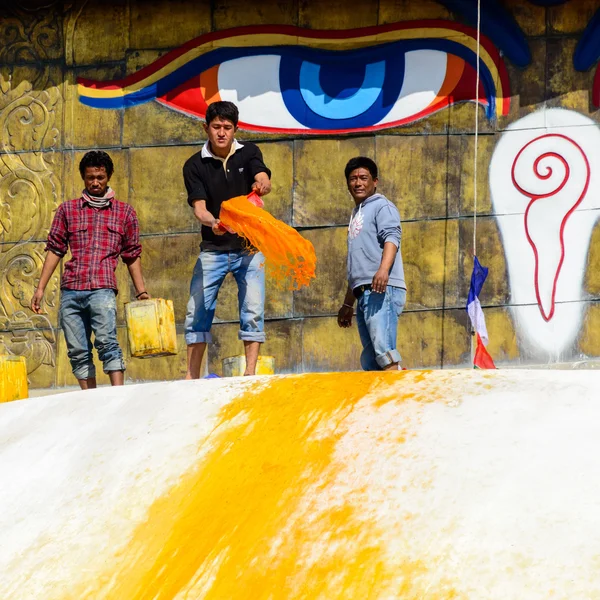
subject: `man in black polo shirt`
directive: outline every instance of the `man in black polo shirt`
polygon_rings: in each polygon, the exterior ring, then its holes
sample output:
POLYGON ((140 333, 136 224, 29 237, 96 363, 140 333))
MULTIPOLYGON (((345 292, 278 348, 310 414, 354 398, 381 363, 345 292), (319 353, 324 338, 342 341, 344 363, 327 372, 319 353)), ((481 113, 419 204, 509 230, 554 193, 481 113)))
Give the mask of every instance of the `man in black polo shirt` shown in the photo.
POLYGON ((183 174, 189 203, 202 226, 201 250, 193 274, 185 324, 185 337, 188 348, 186 379, 199 379, 201 364, 207 344, 213 340, 210 331, 215 311, 218 292, 227 274, 231 272, 237 281, 240 318, 239 338, 244 342, 246 360, 246 375, 254 375, 261 342, 265 342, 264 323, 264 301, 265 295, 264 256, 259 252, 247 252, 242 238, 223 229, 218 218, 222 202, 237 196, 247 195, 253 190, 261 196, 271 192, 270 171, 265 165, 259 148, 253 143, 239 143, 235 138, 239 114, 236 106, 231 102, 220 101, 212 104, 207 108, 205 129, 208 139, 201 151, 192 156, 184 165, 183 174))

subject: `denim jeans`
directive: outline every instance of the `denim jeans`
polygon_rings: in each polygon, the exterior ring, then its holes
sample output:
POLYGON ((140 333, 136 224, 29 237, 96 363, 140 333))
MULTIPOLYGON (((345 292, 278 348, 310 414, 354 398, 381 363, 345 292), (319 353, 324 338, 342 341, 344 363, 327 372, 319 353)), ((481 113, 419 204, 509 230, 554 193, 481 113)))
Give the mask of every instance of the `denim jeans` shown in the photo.
POLYGON ((231 272, 236 280, 238 288, 238 300, 240 319, 240 329, 238 333, 239 340, 265 342, 264 323, 264 310, 265 292, 264 255, 260 253, 249 254, 245 251, 220 252, 212 251, 202 251, 197 259, 190 287, 190 298, 188 302, 185 324, 185 339, 187 344, 208 343, 213 340, 210 332, 215 312, 218 292, 227 274, 231 272))
POLYGON ((92 348, 91 335, 94 334, 94 345, 103 364, 104 373, 125 370, 123 355, 117 339, 116 312, 116 295, 113 289, 81 290, 62 289, 61 293, 60 306, 60 319, 64 334, 73 373, 77 379, 87 379, 97 376, 92 357, 92 348))
POLYGON ((377 293, 366 289, 358 301, 357 314, 357 325, 363 349, 360 361, 364 371, 378 371, 391 364, 401 362, 401 356, 396 347, 397 326, 399 317, 403 310, 406 300, 406 290, 398 287, 387 286, 385 294, 377 293))

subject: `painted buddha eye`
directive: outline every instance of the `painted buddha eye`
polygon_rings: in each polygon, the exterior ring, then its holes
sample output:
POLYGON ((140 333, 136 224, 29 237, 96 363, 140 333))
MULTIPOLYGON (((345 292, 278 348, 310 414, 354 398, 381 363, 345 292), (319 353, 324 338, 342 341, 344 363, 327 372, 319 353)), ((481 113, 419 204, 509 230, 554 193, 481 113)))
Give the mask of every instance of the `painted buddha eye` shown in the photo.
MULTIPOLYGON (((79 89, 81 102, 101 108, 121 108, 154 99, 175 110, 201 118, 205 116, 208 105, 219 100, 234 101, 240 110, 240 128, 268 132, 310 134, 363 132, 409 124, 456 102, 475 100, 476 58, 472 39, 460 25, 443 22, 446 28, 416 28, 401 24, 391 27, 361 30, 343 33, 352 37, 341 44, 339 31, 333 38, 325 38, 325 32, 310 32, 313 37, 290 36, 289 31, 255 37, 256 44, 264 37, 283 42, 276 45, 250 45, 246 34, 242 48, 236 36, 220 39, 220 48, 214 49, 214 41, 210 42, 211 50, 203 52, 202 37, 189 43, 188 51, 174 51, 135 75, 122 81, 103 84, 81 80, 79 89), (451 25, 452 39, 442 37, 451 25)), ((504 64, 491 44, 485 42, 480 63, 481 78, 479 96, 490 118, 508 111, 508 85, 504 64)))

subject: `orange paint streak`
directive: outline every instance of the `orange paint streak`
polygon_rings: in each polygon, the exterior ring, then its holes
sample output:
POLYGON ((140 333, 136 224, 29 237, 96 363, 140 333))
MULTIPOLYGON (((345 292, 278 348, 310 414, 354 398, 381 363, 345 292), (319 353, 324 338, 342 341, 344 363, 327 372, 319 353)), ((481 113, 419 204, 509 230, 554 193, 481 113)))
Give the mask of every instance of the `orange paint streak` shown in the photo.
POLYGON ((442 85, 436 97, 430 105, 434 105, 444 100, 448 100, 451 97, 461 78, 465 67, 465 61, 461 58, 447 53, 447 63, 446 76, 442 85))
POLYGON ((254 247, 263 253, 272 267, 271 276, 280 283, 291 278, 291 289, 298 289, 308 285, 315 276, 316 264, 316 255, 312 243, 304 238, 294 229, 271 215, 266 211, 250 203, 245 195, 225 201, 221 206, 220 218, 223 224, 244 238, 254 247))
MULTIPOLYGON (((166 495, 152 504, 146 521, 137 527, 130 542, 107 565, 105 576, 90 575, 91 583, 80 592, 75 591, 70 598, 116 600, 226 599, 279 600, 321 599, 334 600, 392 598, 438 600, 457 597, 454 586, 445 580, 433 590, 427 580, 429 571, 425 559, 395 553, 391 557, 382 541, 386 534, 370 515, 358 511, 354 496, 326 495, 347 465, 335 458, 336 447, 347 431, 347 419, 367 394, 404 378, 408 386, 414 379, 411 373, 337 373, 272 379, 269 384, 259 383, 223 409, 210 441, 211 452, 166 495)), ((402 394, 397 394, 396 402, 403 402, 402 394)))
POLYGON ((218 84, 218 76, 219 64, 199 74, 200 76, 200 89, 207 105, 209 105, 214 102, 221 100, 218 84))

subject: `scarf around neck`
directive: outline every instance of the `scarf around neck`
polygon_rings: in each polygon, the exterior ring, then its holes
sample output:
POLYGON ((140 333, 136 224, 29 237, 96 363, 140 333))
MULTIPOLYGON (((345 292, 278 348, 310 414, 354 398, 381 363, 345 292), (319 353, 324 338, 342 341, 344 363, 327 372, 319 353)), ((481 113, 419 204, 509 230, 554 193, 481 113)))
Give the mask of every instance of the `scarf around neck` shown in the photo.
POLYGON ((115 192, 108 186, 104 196, 100 197, 95 196, 91 196, 86 189, 83 190, 82 195, 83 200, 91 206, 98 209, 103 208, 109 205, 111 201, 115 196, 115 192))

